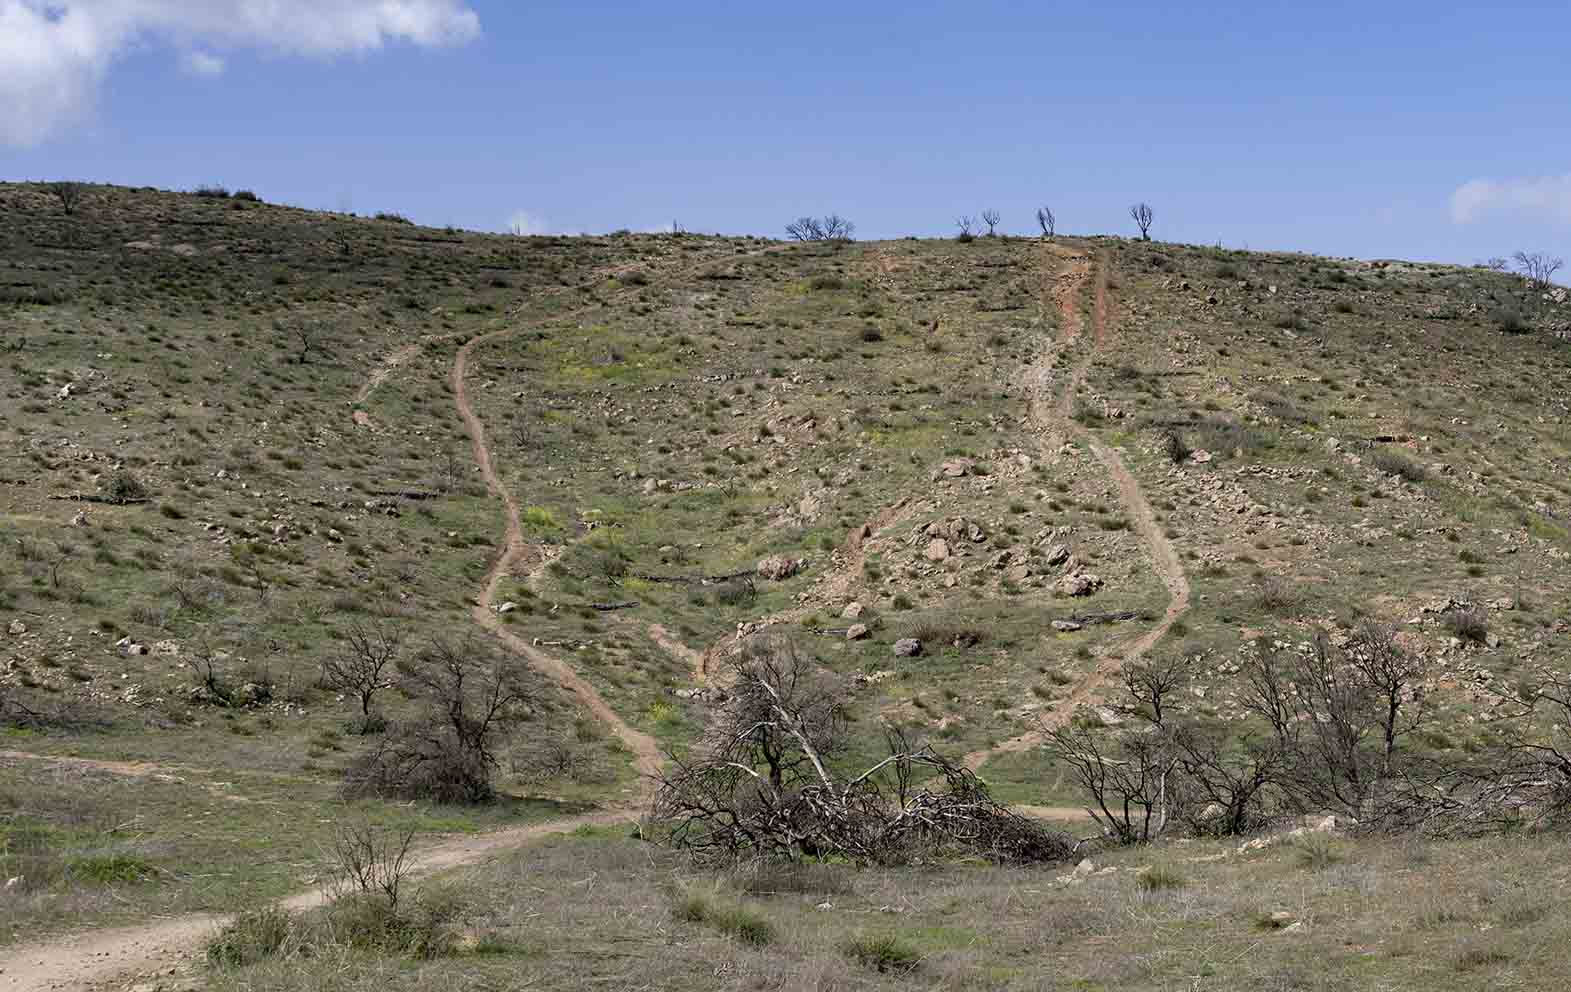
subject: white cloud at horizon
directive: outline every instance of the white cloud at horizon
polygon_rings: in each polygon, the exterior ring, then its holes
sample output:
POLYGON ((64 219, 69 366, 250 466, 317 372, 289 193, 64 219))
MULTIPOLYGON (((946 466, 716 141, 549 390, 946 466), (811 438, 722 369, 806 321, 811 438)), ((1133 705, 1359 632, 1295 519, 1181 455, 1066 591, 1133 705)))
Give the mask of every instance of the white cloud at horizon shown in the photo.
POLYGON ((1547 216, 1571 224, 1571 173, 1562 175, 1495 180, 1477 179, 1464 184, 1454 191, 1450 198, 1450 211, 1454 224, 1467 224, 1491 214, 1506 214, 1547 216))
POLYGON ((0 0, 0 145, 34 146, 87 119, 116 59, 138 44, 154 40, 187 50, 180 63, 188 73, 211 76, 222 71, 224 60, 197 45, 261 49, 288 55, 320 57, 375 51, 394 41, 429 47, 462 44, 480 36, 479 18, 465 0, 0 0))

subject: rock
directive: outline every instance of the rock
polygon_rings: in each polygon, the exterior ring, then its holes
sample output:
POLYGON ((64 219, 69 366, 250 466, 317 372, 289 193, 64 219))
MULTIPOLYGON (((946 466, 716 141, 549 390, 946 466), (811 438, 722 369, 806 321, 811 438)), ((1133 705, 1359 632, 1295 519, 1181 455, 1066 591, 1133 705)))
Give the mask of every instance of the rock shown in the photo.
POLYGON ((57 395, 59 399, 63 400, 68 398, 72 395, 74 388, 72 384, 68 384, 61 387, 57 395))
POLYGON ((333 543, 341 543, 343 540, 343 534, 336 529, 330 528, 326 533, 326 538, 333 543))
POLYGON ((804 563, 802 560, 780 555, 766 557, 757 563, 756 572, 763 579, 778 581, 788 579, 799 573, 804 563))
POLYGON ((657 481, 650 477, 643 482, 642 490, 645 495, 651 495, 656 493, 658 489, 657 481))
POLYGON ((929 561, 940 562, 947 560, 950 556, 950 548, 948 542, 940 537, 928 543, 924 551, 924 555, 929 561))
POLYGON ((352 415, 353 422, 357 427, 368 428, 372 426, 372 422, 369 414, 361 410, 355 410, 352 415))
POLYGON ((865 639, 869 634, 869 630, 866 624, 854 624, 846 631, 846 639, 854 641, 865 639))
POLYGON ((150 653, 147 646, 139 643, 132 643, 126 646, 125 651, 128 656, 144 656, 150 653))
POLYGON ((155 643, 152 648, 154 654, 160 656, 177 656, 180 652, 178 643, 172 640, 164 640, 155 643))
POLYGON ((1333 454, 1338 453, 1342 448, 1342 442, 1334 437, 1326 439, 1325 446, 1326 451, 1333 454))
POLYGON ((922 645, 920 641, 914 638, 904 638, 895 642, 892 652, 899 657, 916 657, 922 653, 922 645))
POLYGON ((822 501, 818 495, 812 494, 803 497, 798 503, 797 512, 803 518, 810 521, 817 519, 822 510, 822 501))
POLYGON ((853 601, 844 608, 841 614, 841 618, 854 620, 860 618, 866 609, 860 601, 853 601))
POLYGON ((1065 595, 1073 597, 1081 597, 1091 595, 1104 585, 1102 579, 1094 574, 1082 572, 1076 572, 1063 578, 1059 583, 1059 588, 1065 595))
POLYGON ((822 912, 831 911, 834 907, 833 903, 829 901, 825 901, 815 905, 815 910, 822 912))
POLYGON ((74 516, 71 521, 73 526, 82 527, 87 526, 88 522, 88 517, 85 510, 79 510, 74 516))
POLYGON ((1076 632, 1083 629, 1083 625, 1077 622, 1061 620, 1056 620, 1051 623, 1054 630, 1060 632, 1076 632))
POLYGON ((1205 464, 1212 461, 1213 456, 1209 451, 1203 450, 1196 450, 1191 455, 1191 460, 1198 464, 1205 464))
POLYGON ((1050 566, 1056 567, 1064 564, 1070 558, 1071 552, 1068 546, 1060 543, 1054 545, 1047 549, 1045 556, 1046 563, 1050 566))
POLYGON ((1087 858, 1078 863, 1073 872, 1074 876, 1080 878, 1084 878, 1093 874, 1096 870, 1094 862, 1087 858))
POLYGON ((27 633, 28 629, 26 625, 21 620, 14 620, 9 624, 8 631, 11 636, 19 636, 27 633))
POLYGON ((940 466, 939 474, 946 478, 959 478, 969 474, 974 467, 974 462, 969 459, 954 459, 943 462, 940 466))
POLYGON ((506 614, 516 612, 518 608, 517 602, 507 601, 495 606, 494 611, 498 614, 506 614))

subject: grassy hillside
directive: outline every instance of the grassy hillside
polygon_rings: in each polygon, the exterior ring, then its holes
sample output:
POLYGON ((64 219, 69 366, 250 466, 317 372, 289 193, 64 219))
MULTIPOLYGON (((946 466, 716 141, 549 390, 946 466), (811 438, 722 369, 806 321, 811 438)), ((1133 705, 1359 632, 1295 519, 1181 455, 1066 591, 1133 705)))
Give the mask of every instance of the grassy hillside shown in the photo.
MULTIPOLYGON (((1247 253, 1104 238, 800 244, 708 236, 502 237, 296 210, 235 198, 92 186, 71 215, 40 185, 0 185, 0 432, 0 620, 5 636, 4 875, 4 940, 158 912, 235 909, 306 888, 324 869, 343 769, 373 742, 355 728, 356 704, 319 677, 356 625, 400 633, 407 659, 435 639, 516 654, 474 622, 477 603, 533 651, 584 678, 582 692, 540 673, 500 768, 501 802, 476 808, 361 799, 357 816, 416 827, 423 839, 641 802, 636 735, 683 754, 701 735, 717 696, 708 679, 737 637, 765 627, 785 632, 856 686, 850 764, 876 754, 890 726, 969 761, 1005 800, 1048 808, 1082 802, 1037 736, 1039 724, 1122 725, 1116 671, 1136 655, 1198 658, 1192 707, 1214 722, 1240 721, 1236 658, 1259 636, 1290 644, 1373 617, 1400 625, 1437 719, 1421 746, 1439 756, 1481 745, 1505 696, 1570 667, 1571 305, 1484 269, 1247 253), (522 528, 491 598, 487 572, 508 547, 504 490, 522 528), (1456 636, 1460 603, 1474 607, 1480 627, 1456 636)), ((1495 891, 1525 840, 1424 848, 1337 843, 1336 866, 1300 866, 1285 848, 1242 860, 1222 844, 1114 854, 1123 870, 1160 861, 1184 882, 1152 890, 1128 870, 1059 886, 1058 873, 966 868, 817 877, 779 898, 654 857, 616 831, 517 856, 489 881, 474 931, 500 934, 495 953, 420 964, 358 951, 352 981, 333 956, 233 976, 247 989, 527 981, 558 987, 625 983, 634 962, 662 958, 654 987, 995 987, 1174 988, 1539 987, 1558 924, 1532 893, 1495 891), (781 937, 761 950, 681 915, 690 888, 723 906, 758 902, 781 937), (899 936, 923 962, 915 972, 867 970, 838 946, 850 931, 899 936), (618 882, 580 901, 557 887, 604 875, 618 882), (1288 935, 1268 929, 1279 908, 1306 924, 1288 935), (1459 875, 1419 868, 1469 858, 1459 875), (1435 913, 1391 919, 1393 904, 1435 913)), ((416 707, 389 688, 377 703, 394 720, 416 707)))

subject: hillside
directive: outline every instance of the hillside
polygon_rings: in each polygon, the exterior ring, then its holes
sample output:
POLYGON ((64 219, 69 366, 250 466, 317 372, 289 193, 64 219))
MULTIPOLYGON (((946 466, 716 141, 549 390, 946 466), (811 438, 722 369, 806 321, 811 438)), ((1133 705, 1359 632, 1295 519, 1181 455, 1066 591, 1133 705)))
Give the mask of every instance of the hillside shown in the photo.
MULTIPOLYGON (((501 863, 457 875, 481 949, 421 964, 363 948, 228 971, 187 970, 167 982, 237 988, 652 987, 1543 988, 1566 925, 1541 896, 1564 873, 1546 840, 1325 840, 1238 854, 1236 840, 1200 840, 1095 854, 1118 871, 1061 883, 1067 868, 824 869, 771 882, 700 872, 671 851, 626 839, 667 753, 689 754, 725 695, 717 675, 735 646, 761 630, 786 636, 852 685, 846 767, 876 760, 891 727, 965 762, 1004 800, 1092 833, 1068 769, 1041 745, 1051 729, 1129 724, 1118 675, 1140 659, 1195 659, 1187 707, 1220 726, 1245 723, 1238 666, 1260 637, 1292 646, 1378 618, 1424 663, 1425 754, 1472 754, 1523 689, 1570 670, 1571 304, 1503 272, 1092 238, 801 244, 710 236, 501 237, 286 208, 235 198, 92 186, 71 215, 40 185, 0 185, 3 458, 4 798, 4 931, 21 959, 44 947, 60 980, 109 976, 101 964, 75 971, 101 928, 174 920, 149 941, 180 951, 222 914, 308 891, 327 870, 336 824, 349 816, 412 829, 435 866, 508 850, 501 863), (527 707, 499 756, 496 801, 472 806, 339 796, 344 774, 373 744, 353 695, 323 683, 323 667, 363 631, 394 636, 404 661, 431 660, 433 643, 528 665, 527 707), (682 916, 672 890, 763 912, 777 936, 760 948, 682 916), (836 949, 848 930, 900 936, 923 957, 917 970, 865 968, 836 949), (513 852, 540 824, 576 835, 513 852), (1179 880, 1163 889, 1132 870, 1156 862, 1179 880)), ((374 707, 395 722, 419 705, 384 685, 374 707)))

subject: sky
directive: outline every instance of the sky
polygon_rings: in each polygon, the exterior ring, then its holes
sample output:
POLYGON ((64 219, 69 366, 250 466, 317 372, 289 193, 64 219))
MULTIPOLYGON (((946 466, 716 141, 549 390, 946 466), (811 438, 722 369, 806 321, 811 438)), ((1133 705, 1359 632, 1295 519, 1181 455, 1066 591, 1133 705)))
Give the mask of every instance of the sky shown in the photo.
POLYGON ((1248 248, 1468 263, 1522 249, 1571 256, 1570 5, 1560 3, 1276 2, 965 2, 734 4, 439 0, 0 0, 0 179, 75 179, 175 189, 212 185, 252 189, 269 201, 351 212, 396 211, 424 224, 545 233, 670 229, 775 235, 797 215, 840 212, 867 238, 954 234, 956 218, 996 208, 1007 232, 1034 233, 1036 207, 1050 205, 1063 233, 1135 233, 1128 206, 1151 203, 1157 239, 1248 248))

